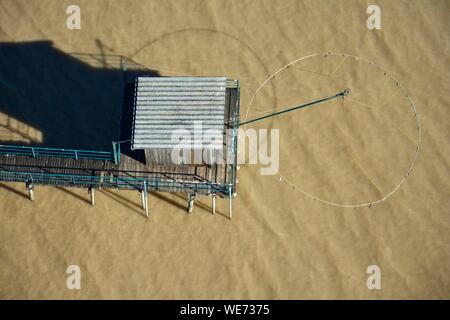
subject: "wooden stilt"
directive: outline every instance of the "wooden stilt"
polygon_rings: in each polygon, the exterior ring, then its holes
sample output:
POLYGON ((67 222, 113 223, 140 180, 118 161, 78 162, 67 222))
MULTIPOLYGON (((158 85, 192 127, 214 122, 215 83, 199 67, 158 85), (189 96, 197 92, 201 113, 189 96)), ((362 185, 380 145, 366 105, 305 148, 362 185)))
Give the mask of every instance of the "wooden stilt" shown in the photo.
POLYGON ((149 216, 148 201, 148 195, 146 191, 145 193, 145 212, 147 220, 149 216))
POLYGON ((229 218, 231 221, 232 217, 232 196, 233 196, 231 192, 231 187, 229 187, 229 218))
POLYGON ((141 198, 142 196, 142 204, 144 211, 145 209, 146 218, 148 219, 149 216, 148 201, 147 184, 145 180, 144 182, 144 189, 143 187, 141 198))
POLYGON ((229 218, 231 221, 232 217, 232 198, 230 195, 229 200, 229 218))
POLYGON ((141 201, 142 207, 145 211, 146 206, 145 199, 145 194, 143 188, 141 191, 141 201))
POLYGON ((195 199, 195 194, 191 193, 188 193, 188 206, 187 211, 188 213, 192 213, 193 212, 193 208, 195 199))
POLYGON ((32 202, 33 201, 35 200, 34 193, 34 187, 32 183, 27 183, 26 186, 28 192, 29 198, 32 202))
POLYGON ((92 188, 88 188, 88 192, 90 197, 90 203, 93 207, 95 204, 95 189, 91 187, 92 188))
POLYGON ((212 194, 212 214, 215 214, 216 210, 216 194, 212 194))

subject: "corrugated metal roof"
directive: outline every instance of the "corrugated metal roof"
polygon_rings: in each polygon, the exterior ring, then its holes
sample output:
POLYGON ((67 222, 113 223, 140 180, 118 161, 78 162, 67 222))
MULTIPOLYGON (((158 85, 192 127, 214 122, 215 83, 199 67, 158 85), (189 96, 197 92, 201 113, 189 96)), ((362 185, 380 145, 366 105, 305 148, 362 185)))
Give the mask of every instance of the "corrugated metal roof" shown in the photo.
MULTIPOLYGON (((180 141, 173 141, 175 136, 186 133, 190 135, 190 140, 186 140, 185 134, 182 141, 189 144, 181 147, 190 148, 205 148, 204 142, 213 141, 222 134, 224 127, 224 119, 227 78, 223 77, 145 77, 141 76, 136 78, 135 110, 133 121, 132 149, 139 149, 172 148, 180 145, 180 141)), ((222 143, 209 147, 217 149, 222 147, 222 143)))

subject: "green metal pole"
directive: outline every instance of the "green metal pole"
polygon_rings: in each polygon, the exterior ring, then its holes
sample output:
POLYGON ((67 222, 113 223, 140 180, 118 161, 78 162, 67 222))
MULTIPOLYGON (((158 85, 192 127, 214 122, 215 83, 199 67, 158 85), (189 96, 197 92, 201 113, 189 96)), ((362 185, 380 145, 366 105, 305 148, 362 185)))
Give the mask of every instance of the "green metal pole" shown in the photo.
POLYGON ((114 164, 118 165, 120 160, 118 158, 117 147, 115 146, 120 146, 120 144, 116 144, 116 142, 112 142, 113 150, 114 164))
POLYGON ((344 98, 346 96, 350 93, 350 89, 346 89, 341 92, 335 95, 326 97, 319 99, 303 104, 295 106, 291 108, 280 111, 264 116, 246 121, 238 124, 237 127, 241 126, 258 121, 271 117, 275 116, 289 112, 306 107, 324 102, 333 99, 340 97, 344 98))
POLYGON ((120 144, 118 144, 117 149, 117 164, 120 164, 121 154, 121 149, 120 144))

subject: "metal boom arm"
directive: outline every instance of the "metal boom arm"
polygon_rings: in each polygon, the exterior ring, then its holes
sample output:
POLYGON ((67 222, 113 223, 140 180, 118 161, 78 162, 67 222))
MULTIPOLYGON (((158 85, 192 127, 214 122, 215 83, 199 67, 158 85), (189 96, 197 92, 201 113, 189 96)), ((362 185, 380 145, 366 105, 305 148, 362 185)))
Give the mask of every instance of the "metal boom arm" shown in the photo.
POLYGON ((341 92, 340 92, 335 95, 326 97, 311 101, 307 103, 299 105, 283 110, 270 114, 260 117, 243 122, 239 123, 237 127, 241 126, 258 121, 271 117, 275 116, 289 112, 302 108, 321 103, 325 101, 326 101, 340 97, 344 98, 346 96, 350 93, 350 89, 346 89, 341 92))

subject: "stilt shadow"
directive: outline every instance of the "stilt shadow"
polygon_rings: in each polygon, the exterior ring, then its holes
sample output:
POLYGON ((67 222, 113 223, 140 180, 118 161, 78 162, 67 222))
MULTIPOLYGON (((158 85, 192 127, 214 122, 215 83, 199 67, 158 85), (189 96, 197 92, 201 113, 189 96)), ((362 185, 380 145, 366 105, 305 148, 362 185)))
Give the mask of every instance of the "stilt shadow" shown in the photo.
POLYGON ((73 192, 68 189, 63 187, 57 186, 56 188, 59 190, 63 191, 63 192, 72 196, 88 204, 90 204, 89 200, 86 199, 79 195, 74 192, 73 192))
POLYGON ((28 195, 25 193, 23 193, 5 184, 1 183, 0 184, 0 188, 2 188, 11 192, 17 195, 25 198, 28 199, 28 195))
POLYGON ((160 193, 156 192, 150 192, 151 195, 156 197, 157 198, 166 202, 173 206, 183 210, 186 211, 186 207, 173 200, 168 197, 165 196, 160 193))
POLYGON ((141 216, 145 217, 145 213, 144 215, 143 210, 139 205, 122 196, 107 189, 103 189, 99 191, 102 193, 102 194, 126 207, 131 210, 137 213, 141 216), (137 207, 138 208, 140 209, 138 211, 137 207))

